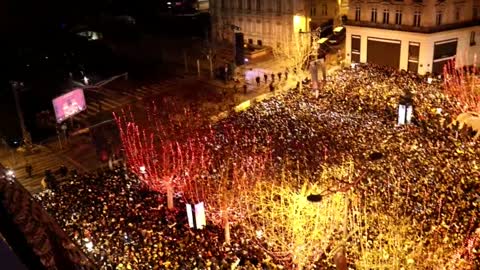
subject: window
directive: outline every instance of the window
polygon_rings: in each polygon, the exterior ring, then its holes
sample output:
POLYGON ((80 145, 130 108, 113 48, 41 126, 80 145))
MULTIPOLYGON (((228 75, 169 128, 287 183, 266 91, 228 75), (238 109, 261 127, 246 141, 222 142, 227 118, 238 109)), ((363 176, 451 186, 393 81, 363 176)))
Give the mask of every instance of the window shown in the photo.
POLYGON ((417 73, 418 71, 418 65, 420 44, 416 42, 411 42, 409 43, 408 58, 408 63, 407 70, 412 72, 417 73))
POLYGON ((251 1, 253 0, 247 0, 247 10, 250 11, 251 11, 252 6, 250 5, 252 4, 251 1))
POLYGON ((327 16, 327 4, 322 4, 322 16, 327 16))
POLYGON ((289 10, 287 11, 292 12, 292 1, 287 1, 286 6, 286 10, 289 10))
POLYGON ((475 38, 475 34, 476 34, 473 30, 470 35, 470 46, 472 46, 476 45, 475 38))
POLYGON ((384 9, 383 14, 383 24, 388 24, 389 22, 389 11, 388 9, 384 9))
POLYGON ((258 12, 262 10, 262 0, 256 0, 256 9, 258 12))
POLYGON ((460 21, 460 8, 456 8, 455 13, 455 19, 457 22, 460 21))
POLYGON ((400 25, 402 24, 402 11, 400 10, 396 10, 395 17, 395 24, 400 25))
POLYGON ((355 21, 360 21, 361 15, 361 10, 359 6, 357 6, 355 10, 355 21))
POLYGON ((310 15, 312 16, 316 16, 316 7, 312 7, 310 11, 310 15))
POLYGON ((441 25, 442 23, 442 15, 443 15, 442 11, 437 11, 436 16, 436 25, 441 25))
POLYGON ((371 15, 371 22, 374 22, 374 24, 377 20, 377 8, 372 8, 371 15))
POLYGON ((359 63, 360 61, 360 54, 361 44, 361 40, 360 36, 353 36, 352 34, 351 41, 351 62, 354 63, 359 63))
POLYGON ((409 45, 409 56, 408 60, 411 61, 418 61, 419 59, 419 48, 420 48, 418 43, 410 42, 409 45))
POLYGON ((414 19, 413 26, 420 27, 421 21, 421 12, 419 11, 415 11, 414 14, 414 19))
POLYGON ((478 19, 479 15, 479 7, 475 6, 474 8, 473 6, 473 11, 472 16, 473 14, 473 19, 478 19))
POLYGON ((243 9, 243 0, 238 0, 238 9, 243 9))
POLYGON ((221 0, 221 9, 226 9, 226 0, 221 0))
POLYGON ((277 13, 281 13, 282 11, 282 0, 277 0, 277 6, 276 4, 277 12, 277 13))

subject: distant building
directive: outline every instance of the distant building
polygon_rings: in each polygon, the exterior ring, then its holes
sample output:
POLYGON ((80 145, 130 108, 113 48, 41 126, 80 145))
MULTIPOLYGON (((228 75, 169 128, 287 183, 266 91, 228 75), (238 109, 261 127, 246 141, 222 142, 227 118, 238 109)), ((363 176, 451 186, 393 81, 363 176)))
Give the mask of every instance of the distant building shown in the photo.
POLYGON ((431 73, 441 73, 445 64, 452 59, 456 59, 457 66, 473 65, 476 59, 475 55, 480 54, 480 1, 475 0, 352 0, 349 7, 347 25, 347 33, 345 51, 347 62, 373 63, 416 72, 420 74, 431 73))
POLYGON ((342 23, 341 18, 344 14, 345 16, 348 14, 349 2, 348 0, 306 0, 309 13, 309 17, 311 18, 311 29, 315 29, 324 23, 328 22, 329 20, 333 20, 335 25, 339 25, 342 23))
POLYGON ((210 11, 212 15, 212 34, 218 40, 232 41, 234 31, 244 32, 246 43, 273 46, 281 44, 286 37, 291 37, 294 32, 306 32, 317 29, 322 23, 333 19, 339 22, 341 11, 346 15, 348 8, 348 1, 344 0, 210 0, 210 11))
POLYGON ((212 14, 212 34, 217 40, 232 41, 234 31, 239 31, 244 33, 245 41, 252 44, 275 46, 283 41, 287 37, 291 36, 294 32, 305 31, 309 31, 309 24, 306 18, 307 15, 305 5, 305 0, 212 0, 210 3, 210 11, 212 14))

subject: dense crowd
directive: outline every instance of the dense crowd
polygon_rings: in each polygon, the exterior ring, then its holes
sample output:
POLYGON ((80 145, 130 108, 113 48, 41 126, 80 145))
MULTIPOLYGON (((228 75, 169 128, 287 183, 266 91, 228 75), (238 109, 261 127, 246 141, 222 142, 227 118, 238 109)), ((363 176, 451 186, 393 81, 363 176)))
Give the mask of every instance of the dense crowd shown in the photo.
MULTIPOLYGON (((322 169, 321 165, 338 164, 347 159, 354 160, 356 177, 363 177, 355 183, 354 190, 367 212, 381 211, 394 217, 411 219, 420 237, 431 239, 430 244, 447 238, 453 249, 461 247, 480 225, 479 209, 480 203, 480 152, 478 142, 472 140, 472 131, 467 128, 460 130, 450 125, 455 102, 442 92, 443 83, 408 73, 373 66, 357 66, 357 68, 340 70, 322 86, 319 97, 305 89, 279 95, 256 104, 244 112, 232 114, 214 126, 216 137, 214 148, 215 158, 228 158, 225 153, 240 155, 259 148, 271 149, 277 167, 289 159, 303 174, 315 177, 322 169), (406 94, 412 95, 414 103, 414 121, 412 125, 396 126, 399 97, 406 94)), ((114 170, 74 177, 53 193, 48 191, 38 196, 43 204, 73 238, 79 242, 86 251, 91 252, 105 268, 159 269, 226 269, 236 263, 247 269, 275 269, 275 258, 271 258, 256 241, 251 242, 240 226, 233 228, 232 245, 224 245, 220 228, 211 225, 201 232, 187 229, 185 210, 172 213, 165 210, 164 196, 146 191, 135 176, 118 167, 114 170)), ((477 247, 474 260, 478 268, 480 261, 477 247)), ((182 201, 177 199, 178 209, 184 209, 182 201)))
POLYGON ((55 192, 48 190, 35 196, 86 253, 91 255, 102 269, 230 269, 231 265, 238 264, 239 269, 277 269, 273 260, 255 243, 248 240, 241 228, 236 227, 232 229, 232 241, 230 245, 223 245, 222 229, 209 224, 204 230, 189 229, 185 207, 180 197, 175 200, 177 211, 171 212, 166 209, 166 198, 162 195, 145 190, 136 176, 127 172, 121 166, 111 170, 100 170, 96 173, 72 176, 70 181, 58 186, 55 192))

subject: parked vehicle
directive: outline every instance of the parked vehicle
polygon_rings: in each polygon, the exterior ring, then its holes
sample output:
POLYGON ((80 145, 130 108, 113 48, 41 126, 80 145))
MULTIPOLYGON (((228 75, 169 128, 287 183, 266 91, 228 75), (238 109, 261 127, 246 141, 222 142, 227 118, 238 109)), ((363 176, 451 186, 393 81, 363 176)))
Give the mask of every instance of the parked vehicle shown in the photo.
POLYGON ((332 36, 328 39, 329 44, 333 45, 337 45, 341 43, 341 42, 345 40, 346 32, 346 31, 345 27, 341 26, 338 26, 334 28, 332 36))
POLYGON ((331 48, 328 43, 329 38, 323 37, 325 38, 320 38, 318 41, 318 54, 320 55, 329 53, 331 50, 331 48))
POLYGON ((322 38, 326 38, 333 34, 333 20, 331 19, 321 24, 319 28, 320 34, 319 32, 319 37, 322 38))

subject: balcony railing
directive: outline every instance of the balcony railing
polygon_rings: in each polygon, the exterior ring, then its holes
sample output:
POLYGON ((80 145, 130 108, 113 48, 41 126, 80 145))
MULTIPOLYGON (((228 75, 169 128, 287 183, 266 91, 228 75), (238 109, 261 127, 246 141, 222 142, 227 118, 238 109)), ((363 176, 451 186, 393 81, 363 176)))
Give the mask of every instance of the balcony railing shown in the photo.
POLYGON ((476 20, 472 21, 441 25, 437 26, 421 26, 419 27, 407 25, 387 24, 374 23, 365 21, 361 21, 347 20, 345 24, 347 25, 354 26, 366 27, 382 29, 390 30, 405 31, 409 32, 426 33, 433 33, 451 30, 473 26, 480 25, 480 20, 476 20))

